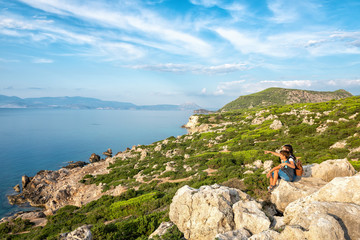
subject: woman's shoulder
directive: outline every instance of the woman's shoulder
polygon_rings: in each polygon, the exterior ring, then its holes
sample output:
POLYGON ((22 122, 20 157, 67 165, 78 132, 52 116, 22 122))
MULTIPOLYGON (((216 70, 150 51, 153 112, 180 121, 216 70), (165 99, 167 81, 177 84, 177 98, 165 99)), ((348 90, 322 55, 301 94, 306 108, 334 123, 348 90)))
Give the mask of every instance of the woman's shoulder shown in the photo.
POLYGON ((294 156, 290 155, 288 159, 291 163, 292 160, 294 163, 296 158, 294 156))

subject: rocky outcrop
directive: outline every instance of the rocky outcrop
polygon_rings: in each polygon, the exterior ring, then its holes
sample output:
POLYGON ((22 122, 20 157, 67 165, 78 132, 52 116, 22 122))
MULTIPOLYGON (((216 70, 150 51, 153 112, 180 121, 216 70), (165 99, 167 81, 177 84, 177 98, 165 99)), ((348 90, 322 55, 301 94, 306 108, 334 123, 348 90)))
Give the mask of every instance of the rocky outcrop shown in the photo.
POLYGON ((356 239, 360 239, 359 225, 360 227, 360 220, 358 217, 360 213, 360 198, 359 191, 355 190, 360 188, 360 175, 356 175, 351 177, 340 177, 334 179, 318 191, 304 198, 302 198, 289 204, 286 208, 284 214, 284 222, 289 225, 298 225, 309 232, 308 236, 311 232, 318 231, 312 235, 318 236, 320 233, 325 237, 317 239, 326 239, 325 230, 332 228, 337 230, 332 233, 343 237, 333 238, 334 239, 356 239), (341 231, 335 229, 339 228, 338 223, 345 234, 343 236, 341 231), (323 223, 326 222, 327 224, 334 223, 326 228, 323 223), (316 225, 321 227, 316 228, 312 225, 316 225))
POLYGON ((0 221, 0 224, 5 222, 9 222, 15 220, 15 219, 20 218, 24 220, 31 220, 29 221, 35 224, 34 226, 36 227, 39 226, 44 226, 47 222, 46 215, 41 211, 32 211, 30 212, 19 212, 11 216, 2 218, 0 221))
POLYGON ((349 170, 347 174, 352 174, 351 168, 342 168, 348 165, 342 160, 330 160, 323 164, 334 179, 327 183, 323 179, 311 177, 305 177, 295 182, 280 181, 278 188, 272 192, 271 200, 277 207, 273 210, 273 205, 267 201, 258 202, 239 190, 218 185, 204 186, 199 189, 194 189, 187 186, 180 188, 176 194, 170 207, 170 218, 184 234, 186 239, 212 239, 216 238, 225 240, 232 239, 260 239, 269 240, 278 239, 282 240, 295 239, 317 239, 321 240, 330 239, 360 239, 360 196, 359 192, 360 186, 360 174, 349 177, 337 177, 334 168, 339 167, 341 171, 336 172, 342 176, 345 170, 349 170), (280 232, 272 231, 277 229, 284 229, 280 232))
POLYGON ((312 177, 321 179, 327 182, 329 182, 336 177, 340 177, 353 176, 356 172, 352 165, 345 159, 339 159, 335 160, 328 160, 323 162, 319 164, 315 164, 311 165, 310 169, 308 168, 307 167, 306 173, 312 177))
MULTIPOLYGON (((288 182, 281 180, 279 184, 271 194, 271 200, 277 207, 279 211, 283 212, 288 205, 296 200, 310 195, 316 192, 320 189, 322 190, 316 194, 320 194, 325 191, 329 192, 334 191, 333 195, 330 196, 333 198, 342 197, 336 195, 339 189, 333 187, 332 183, 327 185, 325 184, 330 181, 336 177, 353 176, 355 173, 355 171, 351 164, 345 159, 339 159, 337 160, 331 160, 325 161, 320 164, 316 164, 308 165, 304 166, 304 176, 297 181, 293 182, 288 182)), ((326 195, 326 199, 329 195, 326 195)))
POLYGON ((270 129, 277 130, 281 129, 283 125, 281 121, 276 119, 276 121, 275 119, 271 125, 270 124, 270 129))
POLYGON ((77 168, 79 167, 83 167, 87 165, 88 163, 81 161, 76 161, 78 162, 68 164, 68 165, 63 168, 70 169, 77 168))
POLYGON ((26 188, 27 184, 31 181, 31 178, 27 177, 29 176, 23 175, 22 178, 22 188, 26 188))
POLYGON ((279 211, 283 212, 288 205, 292 202, 303 197, 308 196, 317 191, 327 183, 322 180, 315 178, 309 177, 311 178, 305 178, 305 177, 300 180, 296 182, 289 182, 281 180, 279 184, 271 194, 271 202, 274 203, 279 211))
POLYGON ((112 156, 112 149, 110 148, 108 148, 107 151, 103 152, 104 153, 102 154, 106 156, 106 158, 111 158, 112 156))
POLYGON ((233 205, 234 219, 235 224, 237 229, 244 228, 248 230, 252 234, 256 234, 268 229, 271 223, 269 219, 262 210, 262 205, 254 200, 248 201, 250 200, 240 200, 233 205))
POLYGON ((14 191, 19 192, 21 191, 20 186, 18 183, 17 185, 16 185, 13 187, 14 191))
POLYGON ((94 153, 93 152, 89 159, 89 162, 92 163, 99 162, 101 160, 100 156, 94 153))
MULTIPOLYGON (((315 223, 321 223, 321 218, 326 218, 327 224, 332 222, 337 224, 329 225, 328 229, 330 228, 337 229, 339 224, 342 228, 348 239, 360 239, 359 225, 360 227, 360 220, 358 217, 360 213, 360 206, 355 204, 346 203, 338 202, 320 202, 316 201, 307 203, 302 201, 299 201, 288 206, 284 214, 284 219, 286 224, 291 225, 297 225, 302 227, 302 229, 309 230, 311 226, 315 223), (334 220, 329 220, 329 217, 323 217, 326 216, 330 216, 334 218, 334 220)), ((323 238, 317 238, 320 239, 326 239, 325 237, 323 238)), ((332 239, 339 239, 337 238, 329 238, 332 239)), ((313 227, 313 233, 315 230, 313 227)), ((321 233, 316 234, 320 235, 321 233)))
POLYGON ((61 234, 59 240, 92 240, 93 238, 92 234, 90 230, 91 226, 84 225, 69 233, 65 233, 61 234))
POLYGON ((190 239, 203 240, 212 239, 219 233, 225 233, 236 229, 235 228, 233 205, 240 200, 250 199, 248 195, 236 189, 215 185, 211 186, 204 186, 199 189, 190 188, 189 186, 184 186, 177 191, 170 206, 170 211, 169 215, 172 222, 176 224, 179 230, 183 232, 186 239, 190 239))
MULTIPOLYGON (((90 184, 88 185, 80 183, 85 175, 90 174, 95 177, 100 174, 104 174, 109 173, 108 165, 116 159, 110 158, 106 160, 86 165, 82 167, 66 168, 61 168, 60 170, 54 171, 43 170, 37 173, 34 177, 30 178, 23 176, 22 180, 24 188, 20 194, 8 196, 9 204, 20 204, 28 202, 33 206, 45 207, 45 214, 49 215, 58 209, 66 205, 71 205, 80 206, 97 199, 104 195, 118 195, 127 190, 126 188, 120 185, 105 192, 103 192, 103 185, 90 184)), ((126 158, 128 153, 122 153, 116 156, 126 158)))

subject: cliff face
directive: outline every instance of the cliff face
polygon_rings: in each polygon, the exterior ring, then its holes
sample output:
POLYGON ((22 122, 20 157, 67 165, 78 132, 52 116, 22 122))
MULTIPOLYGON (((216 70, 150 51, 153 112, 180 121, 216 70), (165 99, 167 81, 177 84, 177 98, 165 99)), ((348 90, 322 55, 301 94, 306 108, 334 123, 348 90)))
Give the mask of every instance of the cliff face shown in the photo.
POLYGON ((332 92, 326 92, 312 91, 291 89, 279 88, 270 88, 263 91, 245 96, 241 96, 237 99, 227 104, 219 110, 222 111, 226 111, 238 109, 243 109, 257 107, 261 107, 275 105, 282 105, 298 103, 313 103, 329 101, 334 99, 335 100, 352 96, 352 94, 344 90, 339 90, 332 92))

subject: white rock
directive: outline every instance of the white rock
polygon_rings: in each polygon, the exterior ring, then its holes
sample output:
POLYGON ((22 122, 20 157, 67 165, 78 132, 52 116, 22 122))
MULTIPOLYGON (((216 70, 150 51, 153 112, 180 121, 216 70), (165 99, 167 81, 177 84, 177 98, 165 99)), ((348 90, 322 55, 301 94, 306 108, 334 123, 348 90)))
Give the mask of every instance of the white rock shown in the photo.
POLYGON ((276 216, 274 216, 272 221, 271 226, 272 228, 277 229, 281 228, 285 226, 284 219, 284 217, 276 216))
POLYGON ((316 214, 316 218, 315 218, 311 221, 309 229, 306 233, 308 240, 327 240, 332 239, 341 240, 345 240, 345 234, 341 226, 337 220, 333 217, 329 215, 325 214, 316 214))
POLYGON ((254 200, 252 201, 241 201, 237 202, 233 205, 234 217, 235 224, 237 229, 244 228, 248 230, 253 234, 259 233, 269 228, 271 223, 269 219, 262 210, 262 206, 254 200))
POLYGON ((339 159, 335 160, 329 160, 325 161, 320 164, 314 164, 311 168, 311 176, 315 178, 319 178, 327 182, 329 182, 336 177, 341 177, 352 176, 356 173, 355 170, 351 164, 345 159, 339 159))
POLYGON ((270 124, 270 129, 277 130, 281 129, 283 125, 281 121, 276 119, 276 121, 275 119, 271 125, 270 124))
POLYGON ((346 140, 342 140, 338 142, 337 142, 331 146, 330 145, 330 149, 339 148, 345 148, 347 143, 346 144, 346 140))
POLYGON ((271 202, 274 203, 279 211, 283 212, 288 205, 292 202, 296 200, 312 194, 317 191, 327 183, 319 179, 313 178, 303 178, 297 182, 288 182, 281 179, 279 184, 271 194, 271 202))
POLYGON ((263 164, 261 160, 257 160, 253 162, 253 165, 258 169, 262 168, 263 166, 263 164))
POLYGON ((242 228, 241 229, 227 232, 226 233, 218 234, 215 237, 215 239, 220 240, 247 240, 251 235, 246 229, 242 228))
POLYGON ((159 237, 165 234, 168 230, 174 226, 175 225, 171 222, 162 222, 158 228, 149 236, 149 239, 151 239, 156 236, 160 236, 159 237))
POLYGON ((92 234, 89 227, 85 225, 84 225, 69 233, 62 234, 60 237, 60 240, 91 240, 93 239, 92 234))
POLYGON ((249 239, 250 240, 275 240, 279 239, 279 233, 273 230, 267 229, 269 230, 266 230, 257 234, 252 235, 249 239))
POLYGON ((187 186, 180 188, 176 193, 170 206, 169 216, 172 222, 176 224, 180 231, 184 233, 185 238, 191 240, 202 240, 213 239, 217 234, 235 230, 234 215, 232 205, 242 199, 249 199, 249 196, 239 190, 217 185, 210 186, 203 186, 198 189, 194 189, 187 186))
POLYGON ((265 172, 267 173, 268 172, 271 170, 273 165, 273 161, 272 160, 268 160, 266 161, 265 161, 263 165, 264 171, 265 172))

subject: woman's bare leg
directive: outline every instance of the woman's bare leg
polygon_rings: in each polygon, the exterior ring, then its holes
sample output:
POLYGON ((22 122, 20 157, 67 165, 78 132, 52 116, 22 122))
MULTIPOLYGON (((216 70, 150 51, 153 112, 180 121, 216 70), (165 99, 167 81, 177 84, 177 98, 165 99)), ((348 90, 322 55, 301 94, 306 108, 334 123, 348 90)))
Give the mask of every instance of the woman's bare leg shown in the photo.
POLYGON ((274 175, 270 180, 270 185, 275 186, 277 182, 278 178, 278 172, 280 171, 276 170, 272 173, 274 173, 274 175))

